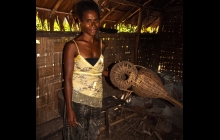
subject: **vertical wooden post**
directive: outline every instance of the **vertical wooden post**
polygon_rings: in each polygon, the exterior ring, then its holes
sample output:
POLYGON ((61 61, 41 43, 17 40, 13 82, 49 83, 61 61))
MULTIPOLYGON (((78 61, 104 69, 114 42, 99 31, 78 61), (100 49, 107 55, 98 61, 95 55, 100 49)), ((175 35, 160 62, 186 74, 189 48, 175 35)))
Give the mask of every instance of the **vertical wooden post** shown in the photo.
POLYGON ((162 30, 163 22, 163 18, 164 12, 160 12, 160 16, 159 25, 158 34, 161 34, 162 30))
POLYGON ((50 31, 54 31, 54 25, 55 15, 54 15, 50 17, 50 31))
POLYGON ((142 14, 143 10, 140 6, 139 10, 138 21, 137 28, 137 32, 136 43, 134 55, 134 64, 137 65, 138 63, 138 53, 139 41, 141 32, 142 22, 142 14))

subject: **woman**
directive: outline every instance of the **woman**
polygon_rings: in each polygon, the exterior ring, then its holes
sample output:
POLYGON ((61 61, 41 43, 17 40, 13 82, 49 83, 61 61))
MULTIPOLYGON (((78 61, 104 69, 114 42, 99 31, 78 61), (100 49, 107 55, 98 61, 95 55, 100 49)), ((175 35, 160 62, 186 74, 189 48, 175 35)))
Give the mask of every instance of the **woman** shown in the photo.
POLYGON ((64 130, 63 132, 64 140, 96 140, 99 133, 100 117, 101 113, 102 101, 103 88, 102 81, 102 76, 108 76, 108 71, 104 71, 104 57, 103 55, 106 45, 101 39, 96 38, 96 33, 100 32, 99 31, 100 23, 100 14, 98 5, 92 0, 88 1, 84 1, 80 0, 76 5, 76 14, 78 17, 81 28, 81 34, 76 37, 72 40, 67 42, 64 49, 64 94, 66 103, 64 111, 64 130))

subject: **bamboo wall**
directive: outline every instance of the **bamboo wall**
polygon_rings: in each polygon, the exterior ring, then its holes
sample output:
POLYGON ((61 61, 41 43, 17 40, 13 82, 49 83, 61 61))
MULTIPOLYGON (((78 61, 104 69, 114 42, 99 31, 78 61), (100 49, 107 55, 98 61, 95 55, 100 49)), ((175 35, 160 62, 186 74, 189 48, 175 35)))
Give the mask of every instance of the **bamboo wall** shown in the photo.
POLYGON ((163 16, 162 28, 160 38, 161 42, 160 43, 160 57, 159 64, 160 68, 159 71, 166 70, 166 71, 170 71, 174 73, 182 79, 183 75, 183 7, 175 7, 166 10, 163 16))
MULTIPOLYGON (((64 32, 44 32, 36 31, 36 40, 39 40, 40 44, 36 44, 36 125, 44 123, 49 121, 55 118, 60 117, 58 106, 58 98, 57 93, 63 88, 62 84, 63 80, 62 76, 62 53, 64 45, 66 41, 74 38, 78 33, 64 32)), ((162 30, 159 35, 151 34, 141 34, 139 42, 138 55, 138 65, 161 71, 164 70, 170 71, 181 77, 183 72, 183 62, 182 58, 183 50, 182 23, 182 9, 176 9, 178 10, 165 11, 163 18, 162 26, 162 30)), ((123 61, 127 61, 134 62, 135 39, 138 34, 132 33, 118 33, 114 34, 100 33, 99 35, 102 40, 106 42, 107 47, 104 54, 105 60, 104 58, 105 68, 106 68, 111 64, 115 62, 123 61)), ((122 92, 114 88, 107 83, 105 78, 103 78, 104 90, 103 96, 107 97, 111 95, 116 95, 122 94, 122 92)))
MULTIPOLYGON (((36 125, 44 123, 55 118, 60 117, 58 106, 58 92, 63 89, 62 82, 63 84, 62 61, 63 48, 66 41, 74 38, 78 34, 76 33, 44 32, 37 32, 36 36, 36 40, 37 40, 41 43, 36 45, 36 125)), ((100 38, 106 43, 107 47, 104 54, 105 57, 104 62, 105 68, 106 68, 113 63, 121 61, 128 61, 133 62, 134 58, 134 54, 135 38, 136 34, 123 33, 117 34, 104 34, 100 33, 100 38)), ((103 96, 106 97, 113 95, 117 96, 123 92, 109 85, 109 84, 104 77, 103 81, 104 91, 103 96)))
POLYGON ((159 35, 155 34, 142 34, 140 37, 140 42, 138 52, 138 65, 141 65, 151 69, 155 71, 159 70, 158 69, 159 62, 160 48, 160 42, 158 41, 159 39, 159 35))
POLYGON ((62 81, 63 83, 62 74, 62 51, 64 44, 64 43, 67 38, 68 37, 36 37, 37 40, 39 40, 40 44, 36 44, 36 124, 40 124, 48 121, 58 117, 60 116, 58 110, 58 103, 57 92, 62 89, 62 81))

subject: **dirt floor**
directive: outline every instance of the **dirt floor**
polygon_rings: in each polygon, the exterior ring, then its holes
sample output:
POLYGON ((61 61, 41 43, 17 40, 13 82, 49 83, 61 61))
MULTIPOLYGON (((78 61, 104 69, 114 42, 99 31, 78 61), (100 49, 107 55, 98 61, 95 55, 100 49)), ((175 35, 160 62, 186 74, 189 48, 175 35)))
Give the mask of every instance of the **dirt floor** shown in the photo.
MULTIPOLYGON (((153 100, 153 104, 150 108, 149 105, 146 109, 146 106, 142 107, 132 106, 119 106, 109 109, 109 139, 106 138, 106 130, 105 117, 105 113, 102 113, 101 119, 100 134, 98 140, 183 140, 182 113, 182 109, 174 107, 169 107, 165 104, 159 100, 153 100)), ((38 125, 36 131, 36 140, 63 140, 62 137, 63 119, 61 117, 50 121, 44 124, 38 125)))
MULTIPOLYGON (((162 133, 158 135, 159 134, 155 134, 155 133, 150 136, 151 135, 146 135, 146 138, 140 138, 136 137, 136 139, 126 139, 129 140, 183 140, 183 135, 181 130, 174 126, 172 132, 168 133, 162 133)), ((62 132, 60 132, 55 135, 47 139, 48 140, 63 140, 62 136, 62 132)), ((104 139, 99 139, 102 140, 106 140, 106 138, 102 138, 104 139)), ((117 140, 115 139, 109 139, 112 140, 117 140)))
MULTIPOLYGON (((146 119, 148 124, 148 126, 144 125, 144 121, 143 121, 142 117, 141 117, 137 115, 135 118, 135 116, 125 120, 117 124, 110 127, 109 139, 106 138, 106 134, 105 130, 101 131, 98 140, 183 140, 183 133, 182 129, 179 128, 173 124, 170 126, 168 125, 163 127, 166 127, 163 132, 160 128, 157 124, 158 120, 153 117, 149 117, 146 119), (170 131, 168 132, 164 132, 165 131, 170 131)), ((36 140, 63 140, 62 135, 62 118, 58 118, 50 122, 50 124, 45 125, 38 129, 38 134, 40 134, 39 131, 41 131, 41 135, 46 135, 42 133, 47 133, 47 136, 45 136, 36 140), (49 132, 49 130, 53 130, 53 132, 49 132)), ((117 120, 114 120, 114 122, 117 122, 117 120)))

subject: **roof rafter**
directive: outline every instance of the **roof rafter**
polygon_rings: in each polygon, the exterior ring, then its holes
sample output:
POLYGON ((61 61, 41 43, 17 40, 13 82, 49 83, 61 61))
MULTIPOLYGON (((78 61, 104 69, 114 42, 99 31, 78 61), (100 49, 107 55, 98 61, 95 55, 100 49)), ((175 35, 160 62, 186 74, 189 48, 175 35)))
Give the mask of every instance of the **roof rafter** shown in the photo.
POLYGON ((54 15, 56 11, 59 7, 63 1, 64 0, 58 0, 56 4, 52 10, 50 14, 50 16, 54 15))
MULTIPOLYGON (((123 18, 122 22, 123 22, 132 16, 140 10, 138 8, 137 10, 128 16, 126 14, 127 19, 126 17, 125 20, 123 16, 122 20, 123 18)), ((143 6, 147 5, 151 0, 147 0, 149 1, 145 2, 143 6)))
MULTIPOLYGON (((129 11, 125 13, 123 17, 119 20, 118 21, 116 24, 120 23, 122 21, 128 16, 129 16, 132 11, 133 9, 134 11, 134 7, 132 7, 129 11)), ((139 3, 141 1, 139 0, 137 3, 139 3)))
POLYGON ((120 6, 119 4, 119 6, 111 8, 109 12, 103 17, 102 18, 100 21, 101 22, 106 19, 106 16, 107 18, 109 14, 113 11, 114 11, 114 9, 120 6))

